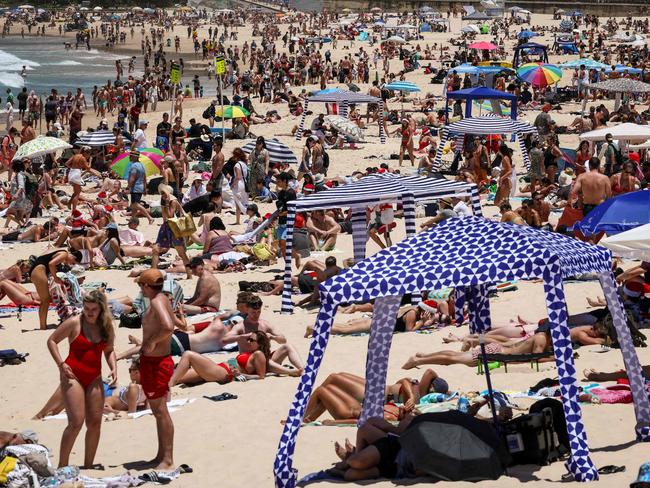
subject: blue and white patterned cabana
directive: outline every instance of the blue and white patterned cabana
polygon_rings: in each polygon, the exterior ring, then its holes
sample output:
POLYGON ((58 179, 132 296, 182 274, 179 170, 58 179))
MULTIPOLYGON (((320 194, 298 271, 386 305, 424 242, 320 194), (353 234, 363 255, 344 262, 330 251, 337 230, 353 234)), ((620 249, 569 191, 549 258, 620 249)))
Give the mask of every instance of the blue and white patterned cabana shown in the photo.
POLYGON ((298 129, 295 136, 296 140, 300 140, 303 132, 308 110, 309 104, 317 103, 334 103, 339 105, 339 115, 347 118, 349 104, 377 104, 379 112, 379 121, 378 119, 380 141, 382 144, 386 142, 386 135, 384 131, 384 121, 383 117, 384 109, 384 104, 383 99, 369 95, 356 92, 341 90, 334 90, 334 91, 323 93, 319 93, 305 99, 304 104, 304 109, 300 120, 298 129))
POLYGON ((536 128, 529 123, 496 116, 484 116, 473 118, 467 118, 444 127, 433 163, 433 171, 438 171, 441 164, 443 148, 450 137, 469 135, 512 134, 516 135, 522 153, 524 164, 528 171, 530 168, 530 159, 522 135, 531 133, 537 134, 536 128))
POLYGON ((367 235, 366 208, 385 203, 401 203, 403 207, 406 232, 408 236, 414 235, 416 231, 415 212, 415 203, 453 196, 470 196, 472 208, 475 215, 481 215, 480 199, 476 185, 460 182, 415 176, 381 175, 374 175, 360 179, 353 183, 317 193, 289 202, 288 207, 284 283, 281 312, 289 313, 293 310, 291 278, 292 268, 292 243, 296 212, 338 208, 350 208, 352 212, 351 221, 353 233, 353 248, 355 262, 365 258, 367 235))
POLYGON ((396 316, 402 295, 447 287, 464 287, 468 298, 471 332, 483 332, 491 329, 491 321, 487 285, 501 281, 539 279, 543 280, 554 351, 570 442, 571 456, 566 466, 579 482, 597 479, 598 473, 591 460, 579 404, 572 347, 569 333, 563 279, 582 273, 597 273, 613 317, 632 391, 637 422, 637 440, 650 441, 650 407, 638 358, 634 349, 611 269, 611 254, 608 250, 560 235, 524 226, 498 223, 475 217, 461 219, 449 219, 430 230, 409 238, 366 259, 320 285, 321 308, 317 317, 305 370, 290 408, 274 465, 276 488, 291 488, 295 487, 296 473, 292 465, 297 434, 328 342, 330 331, 338 306, 345 303, 375 300, 366 364, 366 386, 360 425, 370 417, 383 415, 384 392, 388 359, 396 316))

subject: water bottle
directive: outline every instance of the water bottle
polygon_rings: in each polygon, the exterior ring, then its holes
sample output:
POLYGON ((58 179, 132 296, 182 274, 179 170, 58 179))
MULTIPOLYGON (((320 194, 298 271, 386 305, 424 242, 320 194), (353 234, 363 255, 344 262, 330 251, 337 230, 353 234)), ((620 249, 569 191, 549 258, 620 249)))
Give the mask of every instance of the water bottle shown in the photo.
POLYGON ((461 396, 458 401, 457 406, 457 410, 463 413, 467 413, 470 403, 468 399, 464 396, 461 396))

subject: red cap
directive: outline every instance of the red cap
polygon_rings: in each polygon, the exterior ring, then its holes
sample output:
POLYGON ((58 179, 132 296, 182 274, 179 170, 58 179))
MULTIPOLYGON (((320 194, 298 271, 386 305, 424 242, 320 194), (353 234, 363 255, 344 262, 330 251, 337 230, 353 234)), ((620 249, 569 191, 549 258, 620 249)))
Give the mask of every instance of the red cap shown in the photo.
POLYGON ((386 171, 386 169, 384 168, 380 168, 376 171, 379 173, 385 173, 386 171))
POLYGON ((108 213, 109 211, 109 213, 113 211, 113 207, 110 205, 105 205, 104 208, 108 213))
POLYGON ((72 217, 76 218, 80 218, 82 216, 82 212, 77 209, 76 209, 72 211, 72 217))
POLYGON ((298 214, 295 218, 295 222, 294 227, 297 228, 303 228, 305 225, 304 217, 302 215, 298 214))
POLYGON ((630 152, 628 155, 629 160, 634 161, 638 163, 640 162, 640 157, 638 153, 634 152, 630 152))
POLYGON ((98 198, 103 199, 107 197, 107 193, 103 191, 99 193, 98 194, 98 198))

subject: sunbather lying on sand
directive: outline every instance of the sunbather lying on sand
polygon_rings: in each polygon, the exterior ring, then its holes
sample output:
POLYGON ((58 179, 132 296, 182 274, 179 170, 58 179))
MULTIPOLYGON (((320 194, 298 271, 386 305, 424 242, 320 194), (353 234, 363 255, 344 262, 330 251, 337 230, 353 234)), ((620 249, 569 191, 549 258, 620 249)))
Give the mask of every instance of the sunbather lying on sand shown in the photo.
POLYGON ((412 414, 403 418, 397 426, 381 418, 371 418, 357 431, 356 446, 352 445, 346 438, 344 447, 335 442, 335 451, 341 462, 336 464, 328 473, 350 481, 358 481, 383 477, 391 479, 397 475, 397 457, 401 448, 399 441, 399 435, 406 429, 413 419, 412 414))
MULTIPOLYGON (((436 364, 443 365, 462 364, 473 367, 477 365, 481 354, 480 346, 467 351, 441 351, 430 354, 422 353, 418 353, 414 356, 410 357, 403 366, 403 369, 410 369, 425 364, 436 364)), ((545 352, 550 350, 552 344, 550 336, 548 332, 544 333, 538 333, 529 338, 515 342, 511 344, 500 344, 497 342, 489 342, 486 346, 486 354, 492 354, 519 355, 524 354, 536 354, 545 352)))
MULTIPOLYGON (((339 424, 356 423, 360 415, 365 394, 365 379, 349 373, 343 372, 329 375, 323 383, 313 391, 305 411, 303 422, 308 423, 316 420, 326 411, 333 417, 332 421, 327 420, 323 423, 330 425, 339 424)), ((399 420, 414 409, 421 397, 431 392, 447 393, 449 389, 447 382, 430 369, 426 369, 420 381, 409 378, 404 378, 393 384, 386 387, 386 404, 384 408, 384 415, 387 420, 399 420), (404 403, 403 407, 399 407, 392 402, 404 403)))
MULTIPOLYGON (((434 312, 428 312, 417 306, 407 306, 401 308, 397 315, 394 328, 395 332, 405 332, 414 331, 424 327, 428 327, 440 323, 450 323, 450 317, 444 313, 434 312)), ((363 318, 353 319, 344 324, 338 323, 333 324, 331 330, 331 334, 350 334, 370 332, 372 319, 364 317, 363 318)), ((308 326, 304 337, 309 338, 313 333, 313 326, 308 326)))
MULTIPOLYGON (((133 413, 138 410, 148 408, 148 404, 140 383, 139 359, 134 359, 129 366, 129 372, 131 383, 127 386, 115 389, 112 395, 104 398, 104 413, 115 413, 124 412, 133 413)), ((47 416, 56 415, 65 410, 65 406, 62 392, 59 386, 41 409, 32 419, 39 420, 47 416)))
POLYGON ((0 282, 0 300, 6 297, 10 299, 15 305, 40 305, 40 300, 38 294, 35 292, 28 291, 25 287, 11 280, 5 279, 0 282))
POLYGON ((234 380, 263 379, 268 372, 293 376, 298 376, 302 375, 302 370, 286 368, 270 360, 270 341, 266 333, 259 331, 249 333, 247 341, 251 348, 251 352, 242 353, 237 356, 235 361, 216 363, 196 352, 188 351, 183 354, 169 383, 170 387, 180 384, 190 385, 210 381, 225 384, 234 380))
MULTIPOLYGON (((197 333, 194 333, 190 324, 186 330, 175 330, 171 337, 171 354, 175 356, 180 356, 187 351, 193 351, 199 354, 220 351, 223 347, 222 339, 228 330, 223 324, 221 320, 216 318, 204 329, 197 333)), ((141 340, 134 336, 129 335, 129 342, 136 346, 116 355, 118 360, 129 358, 140 353, 141 340)))
MULTIPOLYGON (((602 382, 607 381, 616 381, 620 379, 628 379, 627 373, 625 370, 621 370, 613 372, 597 372, 594 368, 582 370, 585 380, 602 382)), ((650 365, 647 365, 642 367, 643 376, 647 379, 650 379, 650 365)))

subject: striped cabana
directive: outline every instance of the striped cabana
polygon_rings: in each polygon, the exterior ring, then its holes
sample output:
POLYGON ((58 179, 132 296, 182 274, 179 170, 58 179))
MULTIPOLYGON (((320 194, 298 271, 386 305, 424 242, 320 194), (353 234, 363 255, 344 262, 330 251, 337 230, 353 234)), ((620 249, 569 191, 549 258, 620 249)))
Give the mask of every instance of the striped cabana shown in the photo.
POLYGON ((450 137, 470 135, 513 134, 517 137, 522 154, 524 164, 527 170, 530 170, 530 159, 522 135, 530 133, 537 134, 536 128, 528 123, 495 116, 484 116, 473 118, 467 118, 444 127, 437 150, 434 161, 433 171, 440 170, 443 148, 450 137))
POLYGON ((382 144, 386 142, 386 135, 384 131, 384 119, 383 121, 384 106, 383 99, 365 94, 341 90, 336 90, 317 94, 305 99, 303 112, 296 135, 296 140, 300 140, 303 132, 308 110, 309 103, 330 103, 337 104, 338 108, 338 115, 347 117, 348 111, 349 104, 377 104, 379 107, 379 137, 382 144))
POLYGON ((386 174, 369 176, 352 183, 310 195, 288 203, 284 284, 281 313, 289 313, 293 311, 291 276, 292 276, 292 256, 293 236, 296 212, 300 212, 336 208, 350 208, 352 212, 351 220, 353 236, 353 249, 355 263, 365 258, 367 235, 366 209, 384 203, 401 203, 403 207, 406 232, 408 237, 416 234, 415 203, 453 196, 470 196, 475 215, 481 215, 480 201, 476 185, 460 182, 415 176, 403 176, 386 174))

